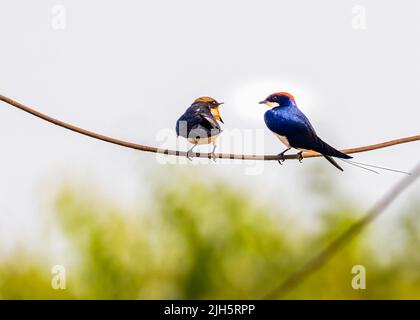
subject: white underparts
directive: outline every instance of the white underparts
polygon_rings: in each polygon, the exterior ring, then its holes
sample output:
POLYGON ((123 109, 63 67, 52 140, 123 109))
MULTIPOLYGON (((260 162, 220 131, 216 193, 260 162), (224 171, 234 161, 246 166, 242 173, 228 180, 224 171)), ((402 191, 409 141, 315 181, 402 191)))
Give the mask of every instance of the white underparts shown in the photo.
POLYGON ((275 134, 277 137, 286 147, 291 148, 291 147, 288 140, 286 136, 282 136, 278 134, 275 134))
POLYGON ((188 141, 192 144, 208 144, 215 143, 219 135, 218 134, 210 137, 202 138, 188 138, 188 141))

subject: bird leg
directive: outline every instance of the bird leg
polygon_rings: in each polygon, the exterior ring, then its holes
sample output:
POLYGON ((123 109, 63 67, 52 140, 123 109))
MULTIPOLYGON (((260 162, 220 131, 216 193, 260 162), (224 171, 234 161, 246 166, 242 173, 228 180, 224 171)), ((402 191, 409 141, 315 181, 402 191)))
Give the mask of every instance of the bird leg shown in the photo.
POLYGON ((301 151, 297 154, 299 162, 302 163, 303 157, 303 151, 301 151))
POLYGON ((196 146, 196 144, 194 144, 187 152, 186 156, 188 160, 192 161, 192 157, 190 155, 193 151, 193 150, 196 146))
POLYGON ((215 152, 216 148, 216 144, 214 142, 213 144, 213 148, 211 153, 210 154, 214 162, 216 162, 215 152))
POLYGON ((281 157, 280 161, 279 159, 278 162, 278 163, 282 165, 282 162, 286 161, 285 160, 285 156, 284 158, 285 153, 291 149, 290 147, 288 148, 279 154, 277 155, 281 157))

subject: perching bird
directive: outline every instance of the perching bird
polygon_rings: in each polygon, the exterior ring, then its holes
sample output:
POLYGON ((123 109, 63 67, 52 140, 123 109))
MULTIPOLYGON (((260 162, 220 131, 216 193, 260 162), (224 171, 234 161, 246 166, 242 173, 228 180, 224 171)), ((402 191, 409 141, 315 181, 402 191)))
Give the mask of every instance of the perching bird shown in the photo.
POLYGON ((192 104, 178 120, 176 124, 176 130, 177 136, 181 136, 187 139, 193 146, 187 153, 187 157, 190 161, 192 159, 188 156, 198 144, 213 144, 213 149, 211 153, 214 154, 216 147, 216 141, 219 135, 222 131, 218 121, 224 123, 220 116, 219 107, 223 102, 218 102, 213 98, 204 96, 196 99, 192 104))
POLYGON ((260 103, 266 105, 272 109, 265 112, 264 119, 267 126, 279 139, 288 148, 278 155, 283 157, 282 161, 284 161, 284 154, 292 148, 300 150, 299 155, 299 162, 303 159, 302 155, 303 151, 315 151, 321 154, 332 164, 341 171, 343 170, 332 157, 347 159, 353 158, 341 152, 332 147, 319 138, 310 122, 307 118, 298 108, 294 98, 291 94, 285 92, 273 93, 260 103))

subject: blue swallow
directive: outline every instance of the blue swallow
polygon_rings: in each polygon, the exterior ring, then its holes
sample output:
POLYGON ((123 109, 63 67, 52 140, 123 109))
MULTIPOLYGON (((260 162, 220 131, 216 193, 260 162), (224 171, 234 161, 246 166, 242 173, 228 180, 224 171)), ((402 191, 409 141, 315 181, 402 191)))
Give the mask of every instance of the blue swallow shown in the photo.
POLYGON ((198 144, 213 144, 213 149, 211 153, 213 155, 216 148, 216 141, 219 135, 222 131, 220 126, 217 121, 224 123, 220 115, 219 106, 223 104, 223 102, 218 102, 214 99, 210 97, 198 97, 178 120, 176 124, 176 130, 177 136, 181 136, 187 139, 193 145, 191 149, 188 150, 187 157, 190 161, 191 159, 189 155, 198 144))
POLYGON ((303 158, 302 155, 303 151, 314 151, 321 154, 333 165, 343 172, 343 170, 332 157, 347 159, 353 158, 337 150, 319 138, 309 120, 298 108, 294 98, 291 94, 285 92, 273 93, 260 103, 266 105, 271 108, 265 112, 264 119, 267 126, 287 148, 278 155, 283 157, 282 161, 284 161, 284 155, 286 152, 293 148, 300 150, 299 154, 299 161, 301 162, 303 158))

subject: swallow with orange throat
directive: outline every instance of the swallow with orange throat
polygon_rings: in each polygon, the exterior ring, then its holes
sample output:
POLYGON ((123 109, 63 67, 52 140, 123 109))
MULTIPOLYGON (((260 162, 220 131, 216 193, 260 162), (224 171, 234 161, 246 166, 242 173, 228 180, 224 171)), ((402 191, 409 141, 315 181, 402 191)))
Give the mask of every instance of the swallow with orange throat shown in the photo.
POLYGON ((176 124, 176 134, 188 140, 193 146, 187 151, 187 158, 191 161, 191 155, 194 149, 197 145, 208 144, 212 144, 213 148, 211 153, 213 156, 213 160, 215 160, 214 155, 217 139, 222 131, 218 121, 224 123, 221 117, 219 108, 224 102, 220 102, 210 97, 204 96, 195 99, 191 106, 190 106, 178 120, 176 124))

